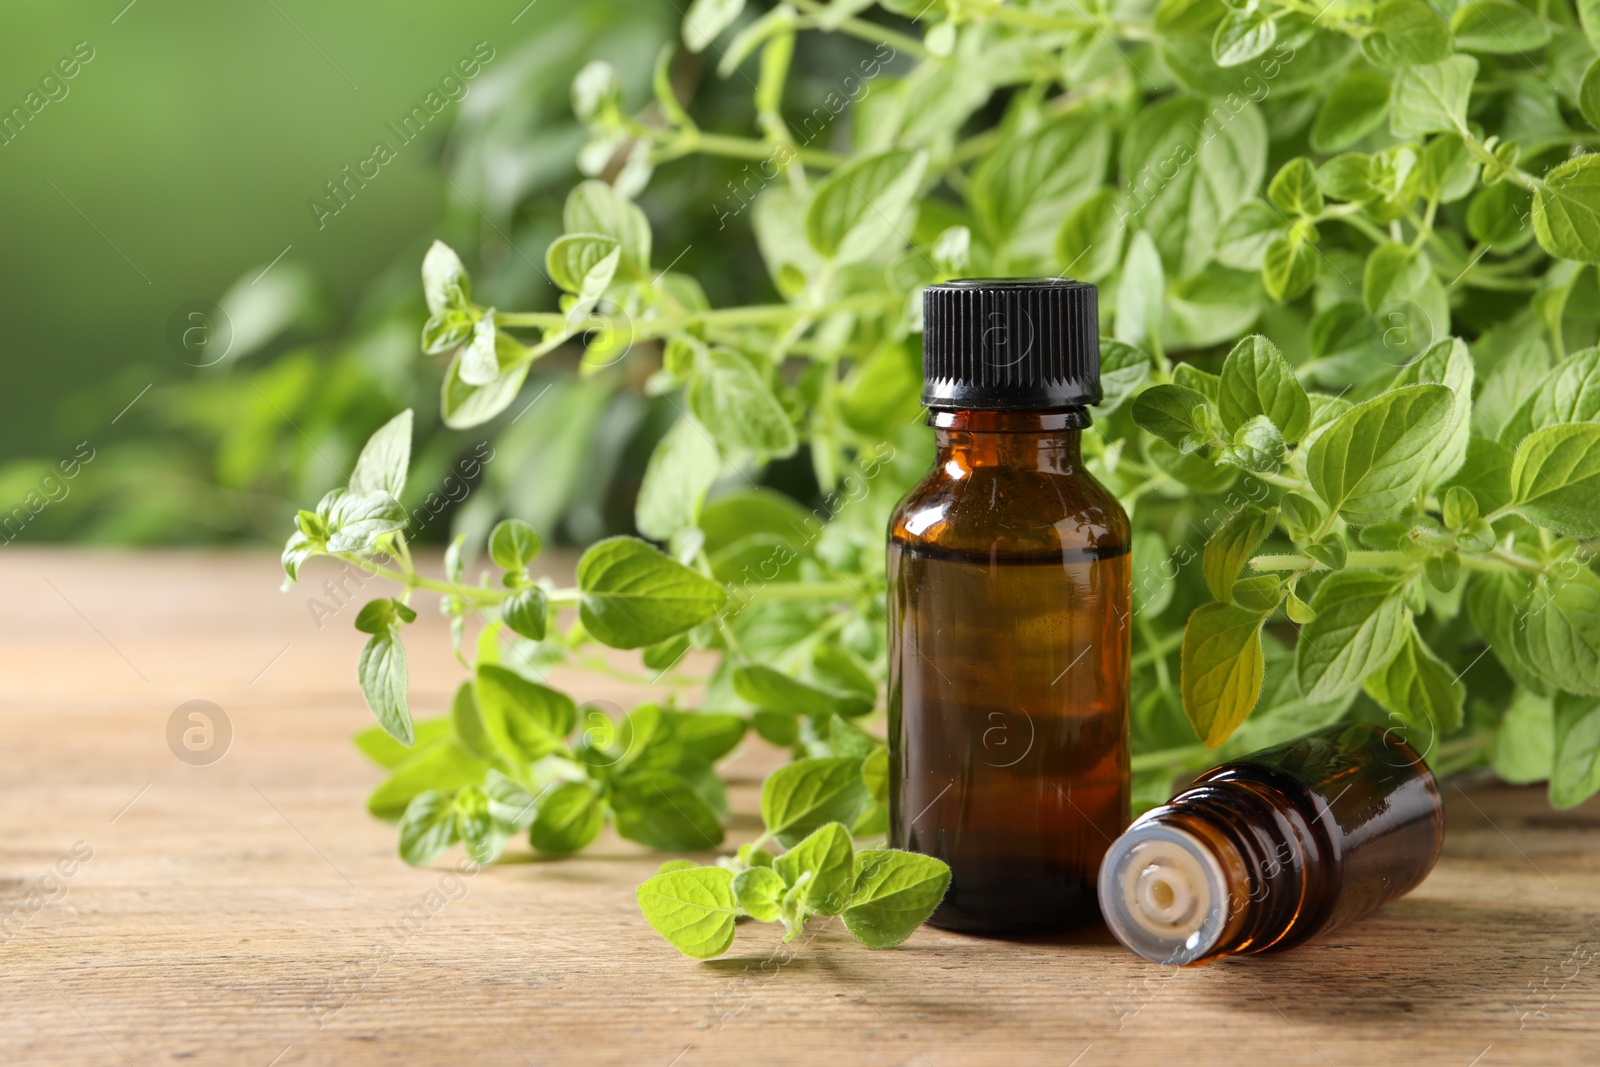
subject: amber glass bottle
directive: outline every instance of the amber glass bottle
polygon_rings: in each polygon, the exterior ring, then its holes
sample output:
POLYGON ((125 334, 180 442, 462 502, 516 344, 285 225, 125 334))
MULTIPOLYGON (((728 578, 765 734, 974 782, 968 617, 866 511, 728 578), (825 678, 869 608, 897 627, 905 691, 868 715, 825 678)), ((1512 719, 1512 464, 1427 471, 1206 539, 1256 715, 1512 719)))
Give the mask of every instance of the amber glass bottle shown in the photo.
POLYGON ((1053 280, 967 280, 929 287, 925 299, 925 393, 938 450, 933 471, 905 497, 890 520, 888 549, 890 812, 891 844, 938 857, 952 866, 952 887, 930 921, 945 928, 982 933, 1026 932, 1066 927, 1096 919, 1095 879, 1104 850, 1128 823, 1129 524, 1123 509, 1084 469, 1079 447, 1087 406, 1100 400, 1096 290, 1090 284, 1053 280))
POLYGON ((1200 776, 1191 788, 1142 816, 1108 851, 1100 876, 1101 903, 1110 929, 1130 950, 1162 963, 1200 963, 1220 956, 1285 949, 1366 914, 1419 885, 1437 861, 1443 837, 1443 808, 1435 779, 1418 753, 1393 731, 1367 724, 1342 724, 1220 766, 1200 776))

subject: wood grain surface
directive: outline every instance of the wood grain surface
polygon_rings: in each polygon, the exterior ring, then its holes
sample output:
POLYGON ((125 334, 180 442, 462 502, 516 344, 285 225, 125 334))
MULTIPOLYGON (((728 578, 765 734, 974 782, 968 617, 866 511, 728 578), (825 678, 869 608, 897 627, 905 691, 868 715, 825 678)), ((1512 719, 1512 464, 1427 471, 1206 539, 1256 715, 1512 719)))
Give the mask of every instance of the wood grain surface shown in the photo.
MULTIPOLYGON (((642 923, 632 890, 663 858, 608 835, 579 858, 538 861, 521 840, 503 865, 458 873, 459 853, 419 871, 398 861, 393 828, 366 816, 362 799, 380 775, 348 743, 369 718, 355 685, 354 606, 317 626, 305 603, 332 569, 311 567, 301 588, 283 595, 274 555, 181 552, 105 554, 9 547, 0 556, 4 670, 0 807, 0 1060, 9 1063, 530 1063, 681 1065, 715 1062, 858 1064, 1157 1064, 1468 1065, 1600 1063, 1600 805, 1553 812, 1541 792, 1479 780, 1448 783, 1448 835, 1438 869, 1412 896, 1299 951, 1181 970, 1150 965, 1121 950, 1102 929, 1009 943, 923 930, 899 949, 875 953, 855 944, 833 919, 785 948, 775 928, 745 926, 727 959, 701 964, 682 959, 642 923), (233 735, 223 758, 201 767, 177 759, 166 738, 174 708, 203 699, 223 708, 233 735)), ((460 676, 432 602, 410 636, 413 708, 439 710, 460 676)), ((750 744, 734 764, 732 845, 754 836, 756 786, 776 756, 750 744)), ((555 673, 577 698, 627 702, 641 694, 585 674, 555 673)))

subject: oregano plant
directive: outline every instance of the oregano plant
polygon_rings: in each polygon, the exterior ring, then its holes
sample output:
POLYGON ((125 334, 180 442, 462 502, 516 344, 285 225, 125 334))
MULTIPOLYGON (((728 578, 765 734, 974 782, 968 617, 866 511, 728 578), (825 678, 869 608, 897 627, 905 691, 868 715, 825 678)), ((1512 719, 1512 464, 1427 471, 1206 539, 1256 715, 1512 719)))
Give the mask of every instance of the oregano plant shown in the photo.
POLYGON ((1330 7, 1301 0, 792 1, 758 9, 736 0, 695 0, 678 45, 662 49, 646 98, 599 59, 572 84, 573 110, 589 130, 573 188, 526 311, 485 306, 458 255, 439 242, 424 257, 422 351, 445 361, 439 415, 453 429, 552 417, 525 386, 531 367, 558 352, 581 350, 576 373, 666 400, 675 415, 644 464, 630 536, 588 545, 571 588, 539 574, 540 534, 513 514, 488 536, 489 569, 469 580, 459 538, 436 577, 416 569, 407 539, 408 411, 373 435, 348 485, 300 514, 283 558, 290 580, 313 554, 357 563, 396 587, 361 610, 360 686, 378 721, 357 743, 389 772, 368 806, 399 823, 402 856, 421 864, 458 842, 483 862, 517 831, 551 855, 581 850, 605 828, 653 848, 689 851, 720 847, 727 807, 718 765, 750 731, 795 755, 762 789, 763 836, 709 867, 674 860, 637 891, 649 924, 690 957, 726 951, 738 920, 781 921, 792 938, 813 916, 834 916, 867 945, 898 944, 938 905, 949 875, 936 861, 871 846, 885 830, 883 534, 889 510, 933 456, 918 401, 922 287, 958 275, 1071 275, 1100 284, 1104 400, 1083 445, 1087 465, 1129 509, 1135 531, 1132 714, 1137 802, 1158 803, 1179 773, 1346 718, 1390 723, 1444 772, 1486 763, 1512 782, 1547 781, 1552 804, 1573 806, 1600 790, 1600 352, 1600 155, 1600 11, 1586 0, 1358 0, 1330 7), (717 307, 651 225, 651 190, 703 154, 746 163, 738 185, 707 191, 718 251, 760 257, 770 300, 717 307), (437 594, 469 676, 448 708, 412 717, 403 643, 420 592, 437 594), (609 649, 632 650, 657 700, 612 717, 548 685, 553 664, 620 672, 609 649), (724 107, 700 119, 678 73, 704 55, 753 90, 743 129, 724 107), (837 85, 790 81, 797 48, 837 55, 837 85), (778 492, 772 473, 806 471, 814 490, 778 492))

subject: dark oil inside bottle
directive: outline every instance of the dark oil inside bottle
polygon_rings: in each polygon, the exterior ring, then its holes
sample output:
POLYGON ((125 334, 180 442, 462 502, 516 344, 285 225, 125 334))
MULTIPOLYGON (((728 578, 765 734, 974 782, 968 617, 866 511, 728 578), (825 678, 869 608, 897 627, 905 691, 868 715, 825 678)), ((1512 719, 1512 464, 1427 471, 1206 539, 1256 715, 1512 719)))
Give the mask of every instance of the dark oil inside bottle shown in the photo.
POLYGON ((1097 920, 1096 878, 1104 852, 1129 822, 1128 649, 1130 566, 1125 515, 1077 462, 1078 430, 1050 433, 940 433, 941 461, 932 478, 910 494, 892 523, 888 559, 890 626, 890 844, 941 858, 952 867, 952 887, 930 922, 944 928, 977 933, 1023 933, 1065 928, 1097 920))
MULTIPOLYGON (((1256 950, 1287 948, 1367 913, 1420 884, 1436 863, 1443 839, 1443 808, 1433 774, 1399 731, 1361 722, 1330 727, 1203 773, 1174 803, 1190 796, 1236 798, 1230 808, 1235 828, 1248 823, 1256 809, 1275 811, 1271 826, 1284 836, 1275 851, 1300 869, 1305 883, 1295 913, 1284 924, 1284 932, 1269 942, 1258 938, 1256 950)), ((1252 895, 1265 897, 1274 865, 1260 862, 1252 895)))

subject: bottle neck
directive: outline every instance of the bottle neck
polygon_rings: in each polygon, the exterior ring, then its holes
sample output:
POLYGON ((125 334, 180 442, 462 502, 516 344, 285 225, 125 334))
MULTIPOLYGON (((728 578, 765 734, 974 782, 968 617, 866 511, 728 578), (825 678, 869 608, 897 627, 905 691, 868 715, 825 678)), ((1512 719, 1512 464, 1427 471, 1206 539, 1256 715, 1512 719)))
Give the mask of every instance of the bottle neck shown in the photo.
POLYGON ((1175 798, 1169 818, 1206 836, 1227 871, 1229 915, 1213 955, 1260 951, 1308 932, 1298 928, 1314 922, 1323 910, 1322 894, 1328 883, 1328 864, 1335 861, 1320 834, 1297 803, 1276 791, 1251 782, 1232 781, 1198 786, 1175 798))
POLYGON ((1059 411, 1014 411, 962 410, 930 412, 927 422, 935 431, 939 465, 954 474, 982 467, 1001 467, 1067 474, 1081 470, 1081 433, 1091 423, 1088 414, 1079 408, 1059 411))
POLYGON ((1182 964, 1201 962, 1223 955, 1258 951, 1310 935, 1324 912, 1331 869, 1338 861, 1301 806, 1286 796, 1257 783, 1230 781, 1198 785, 1141 817, 1114 845, 1101 874, 1101 896, 1108 923, 1127 946, 1154 960, 1182 964))

